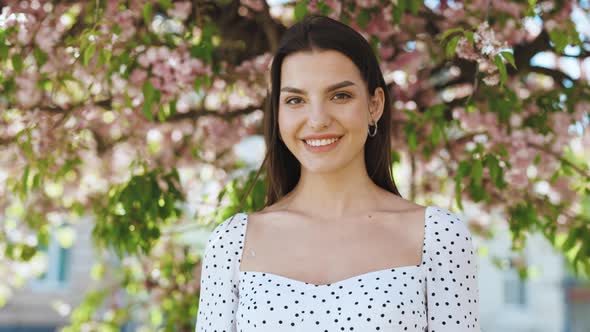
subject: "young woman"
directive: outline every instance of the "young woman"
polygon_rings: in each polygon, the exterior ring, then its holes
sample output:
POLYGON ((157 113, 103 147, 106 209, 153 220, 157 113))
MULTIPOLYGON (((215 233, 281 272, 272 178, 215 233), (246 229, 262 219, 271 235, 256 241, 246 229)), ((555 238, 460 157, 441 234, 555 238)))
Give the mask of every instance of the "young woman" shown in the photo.
POLYGON ((196 325, 196 332, 355 331, 480 332, 477 266, 470 233, 459 217, 443 207, 417 205, 401 197, 392 179, 390 135, 391 100, 375 55, 366 40, 349 26, 326 17, 310 16, 286 31, 272 62, 270 104, 265 119, 266 165, 268 186, 266 207, 256 213, 237 213, 217 226, 209 238, 203 258, 200 299, 196 325))

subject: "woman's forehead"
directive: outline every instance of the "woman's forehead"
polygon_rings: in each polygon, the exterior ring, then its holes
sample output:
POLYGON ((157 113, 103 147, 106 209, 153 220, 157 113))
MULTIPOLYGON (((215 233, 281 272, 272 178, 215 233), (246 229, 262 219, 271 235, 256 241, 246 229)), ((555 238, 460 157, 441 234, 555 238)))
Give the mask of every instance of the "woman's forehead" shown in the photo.
POLYGON ((287 56, 283 61, 281 68, 281 86, 288 86, 302 89, 307 87, 310 88, 326 87, 344 81, 350 81, 357 85, 361 83, 362 79, 359 71, 355 64, 346 56, 337 51, 331 50, 316 51, 298 52, 287 56))

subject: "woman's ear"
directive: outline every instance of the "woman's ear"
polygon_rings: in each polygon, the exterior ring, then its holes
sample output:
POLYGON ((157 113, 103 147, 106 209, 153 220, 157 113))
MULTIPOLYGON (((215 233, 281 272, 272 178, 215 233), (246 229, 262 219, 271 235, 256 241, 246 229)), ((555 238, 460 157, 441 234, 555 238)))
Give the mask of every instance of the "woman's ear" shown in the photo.
POLYGON ((370 98, 369 108, 372 118, 375 122, 378 122, 383 113, 384 109, 384 105, 385 97, 383 89, 381 87, 377 87, 374 92, 374 93, 370 98))

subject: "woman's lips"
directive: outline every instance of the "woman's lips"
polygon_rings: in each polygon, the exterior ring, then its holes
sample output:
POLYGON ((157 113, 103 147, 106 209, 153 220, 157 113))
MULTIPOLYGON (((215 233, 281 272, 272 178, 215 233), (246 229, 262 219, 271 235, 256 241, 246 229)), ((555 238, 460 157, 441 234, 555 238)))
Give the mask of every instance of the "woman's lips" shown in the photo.
POLYGON ((342 137, 340 137, 334 142, 326 145, 316 146, 309 145, 305 140, 302 140, 303 143, 306 149, 311 152, 316 153, 327 152, 332 150, 336 148, 341 140, 342 137))

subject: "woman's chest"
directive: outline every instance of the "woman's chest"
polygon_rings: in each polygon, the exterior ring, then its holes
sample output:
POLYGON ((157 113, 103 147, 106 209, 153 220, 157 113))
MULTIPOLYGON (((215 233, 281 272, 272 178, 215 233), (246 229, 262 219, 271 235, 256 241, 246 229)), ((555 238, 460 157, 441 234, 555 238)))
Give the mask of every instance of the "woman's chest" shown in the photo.
POLYGON ((424 331, 427 323, 426 316, 425 281, 420 268, 416 266, 370 272, 334 283, 323 285, 316 285, 295 280, 271 273, 240 271, 239 302, 236 314, 238 332, 296 331, 424 331))

